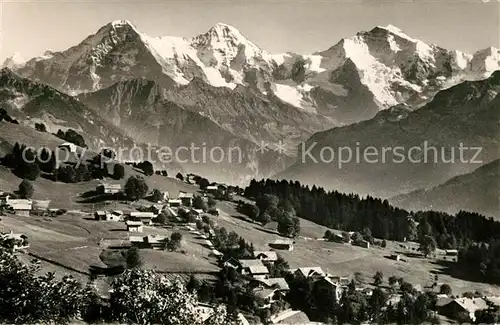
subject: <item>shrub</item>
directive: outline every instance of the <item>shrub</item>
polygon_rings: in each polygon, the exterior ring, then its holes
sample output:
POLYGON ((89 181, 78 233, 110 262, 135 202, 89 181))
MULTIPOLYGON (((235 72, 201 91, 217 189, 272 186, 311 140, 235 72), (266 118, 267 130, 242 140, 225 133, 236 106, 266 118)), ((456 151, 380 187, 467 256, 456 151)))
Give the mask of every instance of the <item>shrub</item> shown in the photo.
POLYGON ((33 186, 28 180, 24 179, 20 184, 18 190, 19 195, 24 199, 28 199, 32 197, 34 192, 34 190, 33 186))
POLYGON ((125 169, 123 165, 119 164, 115 164, 113 168, 113 175, 115 179, 120 180, 118 179, 123 179, 125 175, 125 169))
POLYGON ((130 199, 133 200, 137 200, 145 197, 148 191, 148 187, 143 177, 139 176, 131 176, 127 181, 124 188, 126 196, 130 199))

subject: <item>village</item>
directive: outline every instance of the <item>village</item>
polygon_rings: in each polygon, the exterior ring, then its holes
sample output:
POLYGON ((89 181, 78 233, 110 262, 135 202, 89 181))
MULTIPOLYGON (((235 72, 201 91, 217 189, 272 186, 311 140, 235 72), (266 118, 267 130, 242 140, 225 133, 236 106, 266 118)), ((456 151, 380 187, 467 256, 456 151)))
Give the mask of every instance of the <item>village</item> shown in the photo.
MULTIPOLYGON (((57 220, 63 216, 72 214, 90 223, 105 225, 101 231, 105 233, 99 239, 99 245, 91 249, 98 252, 104 247, 121 250, 134 247, 150 255, 166 250, 173 231, 182 233, 183 241, 193 240, 189 245, 179 244, 182 254, 193 248, 196 241, 203 249, 195 250, 193 255, 204 256, 204 262, 191 264, 179 259, 163 260, 169 264, 182 263, 186 266, 183 270, 161 270, 162 263, 156 263, 158 256, 151 258, 152 263, 163 272, 180 275, 186 279, 194 274, 208 279, 213 278, 220 268, 231 268, 243 277, 260 301, 259 309, 266 309, 276 311, 268 316, 271 323, 289 323, 309 321, 303 311, 290 309, 272 309, 273 304, 282 300, 291 288, 285 277, 271 277, 269 267, 278 261, 279 256, 292 261, 299 240, 301 244, 315 241, 323 245, 331 244, 322 237, 283 238, 279 235, 265 243, 253 243, 260 249, 253 251, 253 258, 238 259, 228 256, 217 250, 213 242, 218 224, 238 225, 239 219, 227 223, 228 214, 213 206, 214 198, 223 195, 227 200, 215 201, 223 208, 237 197, 241 201, 241 190, 221 184, 214 183, 196 191, 196 180, 199 176, 188 174, 183 180, 175 179, 194 187, 192 192, 180 191, 173 196, 169 191, 161 192, 160 199, 155 202, 142 201, 123 204, 112 203, 110 208, 95 210, 93 204, 91 211, 69 211, 52 207, 49 200, 13 199, 10 193, 0 192, 0 206, 4 207, 1 219, 2 239, 13 240, 15 250, 34 257, 48 265, 61 266, 67 270, 79 267, 72 265, 64 265, 64 257, 58 262, 58 254, 43 254, 47 247, 36 250, 36 240, 30 242, 31 233, 18 233, 6 228, 7 220, 11 218, 18 221, 41 217, 57 220), (158 220, 159 214, 168 216, 168 222, 158 220), (194 203, 201 198, 204 203, 202 208, 194 203), (115 235, 116 227, 121 227, 120 236, 115 235), (212 200, 212 207, 208 208, 208 200, 212 200)), ((437 305, 441 316, 452 321, 474 321, 475 312, 500 303, 500 298, 494 295, 461 297, 457 295, 439 293, 437 305)), ((317 287, 332 293, 338 301, 349 288, 358 272, 340 275, 313 264, 294 265, 287 271, 296 278, 310 280, 317 287)), ((354 232, 345 232, 330 231, 330 242, 367 251, 372 249, 369 242, 362 240, 353 241, 354 232)), ((92 259, 83 262, 83 267, 76 272, 87 274, 86 266, 95 273, 92 275, 102 279, 118 270, 116 265, 99 263, 92 259)), ((386 257, 397 263, 408 263, 408 259, 399 249, 415 250, 411 243, 394 243, 394 251, 386 257)), ((123 191, 120 184, 102 181, 94 190, 101 195, 114 195, 123 191)), ((370 298, 375 286, 357 279, 356 290, 370 298)), ((452 260, 459 254, 455 249, 435 253, 452 260)), ((397 304, 402 294, 396 290, 391 293, 388 304, 397 304)), ((200 304, 204 317, 211 317, 210 305, 200 304)), ((249 323, 241 312, 239 316, 243 324, 249 323)), ((101 292, 104 300, 110 292, 101 292)), ((422 291, 423 287, 417 284, 416 289, 422 291)), ((333 259, 336 253, 329 250, 333 259)), ((101 285, 102 290, 106 291, 106 285, 101 285)))

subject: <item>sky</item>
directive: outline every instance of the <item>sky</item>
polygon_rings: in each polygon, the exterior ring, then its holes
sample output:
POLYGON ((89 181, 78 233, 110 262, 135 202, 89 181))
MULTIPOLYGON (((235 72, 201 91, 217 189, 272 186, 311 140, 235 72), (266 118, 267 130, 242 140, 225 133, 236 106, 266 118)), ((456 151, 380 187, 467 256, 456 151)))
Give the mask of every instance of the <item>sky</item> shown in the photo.
POLYGON ((352 36, 360 31, 369 30, 378 25, 395 25, 412 37, 450 49, 455 49, 470 53, 491 46, 500 47, 500 0, 340 0, 231 0, 183 0, 129 1, 107 0, 53 1, 0 0, 1 37, 0 42, 0 62, 17 52, 26 59, 40 55, 47 50, 60 51, 75 45, 110 21, 121 19, 130 20, 140 30, 152 36, 163 36, 167 35, 190 37, 205 32, 218 21, 235 26, 246 37, 262 48, 272 53, 292 52, 307 54, 326 49, 334 45, 342 38, 352 36))

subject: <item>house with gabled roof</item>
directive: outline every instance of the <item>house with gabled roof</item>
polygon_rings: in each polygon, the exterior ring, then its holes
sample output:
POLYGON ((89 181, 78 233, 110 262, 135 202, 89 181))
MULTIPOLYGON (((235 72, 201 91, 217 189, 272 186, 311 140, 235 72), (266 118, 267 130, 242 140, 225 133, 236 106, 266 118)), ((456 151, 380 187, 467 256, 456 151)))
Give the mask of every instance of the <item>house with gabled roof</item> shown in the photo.
POLYGON ((249 275, 255 278, 264 278, 269 274, 269 270, 267 268, 262 262, 261 260, 253 259, 240 259, 239 261, 238 259, 239 269, 242 275, 249 275))
POLYGON ((295 242, 292 240, 276 239, 276 240, 270 243, 269 244, 270 247, 276 249, 284 250, 293 251, 293 246, 295 242))
POLYGON ((277 253, 274 251, 254 251, 254 254, 253 254, 255 258, 260 260, 264 262, 274 263, 278 258, 277 253))
POLYGON ((16 215, 25 216, 30 216, 31 210, 32 212, 32 207, 33 205, 32 200, 24 199, 10 199, 10 197, 6 197, 6 205, 13 210, 16 215))

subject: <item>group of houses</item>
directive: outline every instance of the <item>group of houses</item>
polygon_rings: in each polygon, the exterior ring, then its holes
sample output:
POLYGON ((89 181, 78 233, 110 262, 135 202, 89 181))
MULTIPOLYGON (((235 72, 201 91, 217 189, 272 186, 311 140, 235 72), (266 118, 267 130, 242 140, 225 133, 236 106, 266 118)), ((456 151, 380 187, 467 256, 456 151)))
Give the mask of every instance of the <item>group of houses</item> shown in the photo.
POLYGON ((492 307, 500 308, 500 297, 493 296, 487 297, 469 297, 451 298, 446 295, 442 294, 438 296, 438 300, 436 305, 438 313, 456 321, 463 322, 476 322, 476 311, 486 310, 492 307))

